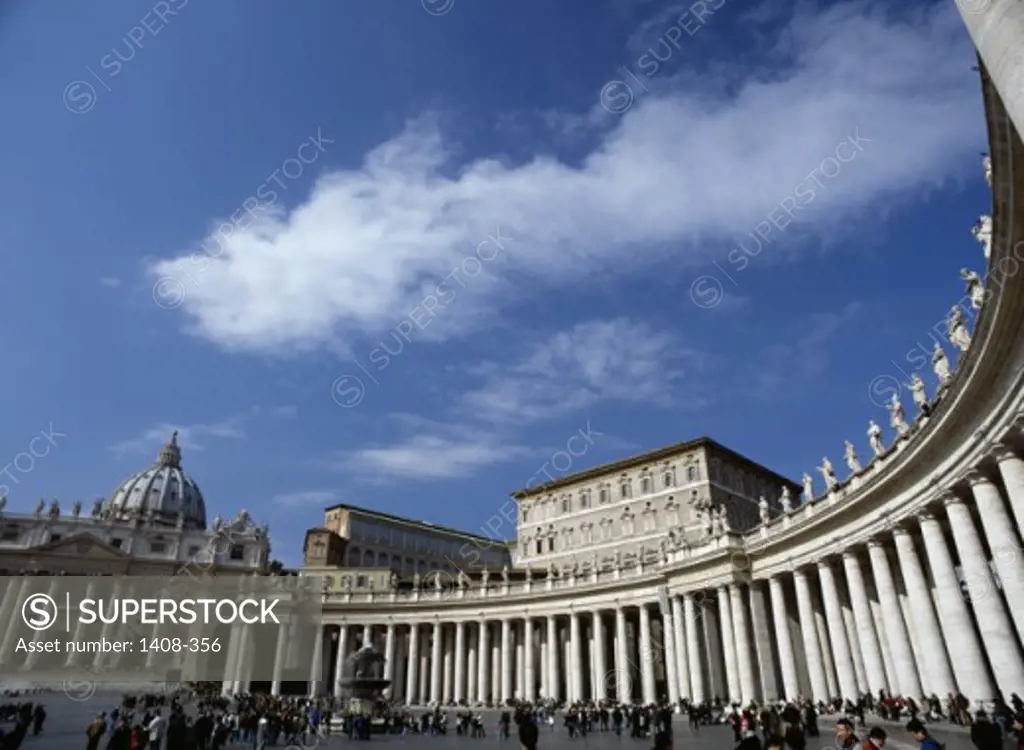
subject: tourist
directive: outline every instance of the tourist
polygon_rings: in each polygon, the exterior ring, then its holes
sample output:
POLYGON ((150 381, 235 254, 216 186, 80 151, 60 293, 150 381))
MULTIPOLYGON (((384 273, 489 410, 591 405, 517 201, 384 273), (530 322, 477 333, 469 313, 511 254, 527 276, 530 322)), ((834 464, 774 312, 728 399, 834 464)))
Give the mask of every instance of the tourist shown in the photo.
POLYGON ((521 750, 537 750, 539 736, 539 732, 536 724, 531 718, 525 717, 519 722, 519 731, 518 733, 521 750))
POLYGON ((126 715, 119 715, 110 737, 107 742, 106 746, 106 750, 130 750, 132 737, 131 729, 126 715))
POLYGON ((86 746, 87 750, 97 750, 99 744, 102 736, 106 731, 107 728, 103 713, 97 715, 91 723, 86 728, 87 745, 86 746))
POLYGON ((916 718, 912 718, 906 725, 906 730, 920 746, 920 750, 941 750, 941 745, 930 735, 922 722, 916 718))
POLYGON ((836 723, 835 727, 837 744, 836 747, 842 750, 850 750, 858 745, 860 741, 854 733, 852 723, 846 718, 840 718, 836 723))
POLYGON ((978 710, 975 715, 970 730, 971 741, 978 750, 1002 750, 1002 734, 999 726, 988 719, 987 713, 983 710, 978 710))
POLYGON ((146 726, 149 742, 149 750, 160 750, 160 747, 166 726, 166 721, 161 715, 158 709, 146 726))
POLYGON ((33 736, 39 735, 42 731, 47 715, 46 711, 42 704, 37 704, 35 707, 32 718, 33 728, 33 736))
MULTIPOLYGON (((662 731, 656 734, 654 738, 653 750, 673 750, 673 738, 671 733, 662 731)), ((760 750, 760 746, 758 744, 758 750, 760 750)))
POLYGON ((868 737, 863 744, 863 750, 883 750, 887 738, 887 734, 881 727, 872 727, 868 733, 868 737))
MULTIPOLYGON (((1018 750, 1024 750, 1024 712, 1018 711, 1014 716, 1012 722, 1012 727, 1015 738, 1015 743, 1018 750)), ((1016 700, 1014 703, 1015 707, 1019 699, 1015 693, 1013 696, 1016 700)))

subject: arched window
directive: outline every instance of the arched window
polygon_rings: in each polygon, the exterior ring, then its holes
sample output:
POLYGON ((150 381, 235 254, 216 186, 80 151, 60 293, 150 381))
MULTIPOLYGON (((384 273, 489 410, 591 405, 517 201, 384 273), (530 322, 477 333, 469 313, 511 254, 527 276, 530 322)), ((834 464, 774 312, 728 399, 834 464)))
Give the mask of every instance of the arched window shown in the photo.
POLYGON ((609 489, 605 486, 600 488, 599 493, 599 500, 600 504, 605 504, 609 502, 610 497, 609 489))
POLYGON ((693 482, 697 481, 699 477, 699 473, 697 467, 691 466, 687 468, 687 482, 693 482))
POLYGON ((627 499, 631 497, 631 483, 628 477, 623 477, 620 481, 620 499, 627 499))
POLYGON ((571 512, 571 497, 567 494, 562 496, 561 504, 562 512, 567 513, 571 512))
POLYGON ((523 523, 527 523, 529 518, 529 509, 523 506, 522 511, 522 521, 523 523))
POLYGON ((641 482, 640 487, 642 495, 650 494, 652 490, 651 485, 651 479, 649 475, 645 474, 641 478, 641 482))

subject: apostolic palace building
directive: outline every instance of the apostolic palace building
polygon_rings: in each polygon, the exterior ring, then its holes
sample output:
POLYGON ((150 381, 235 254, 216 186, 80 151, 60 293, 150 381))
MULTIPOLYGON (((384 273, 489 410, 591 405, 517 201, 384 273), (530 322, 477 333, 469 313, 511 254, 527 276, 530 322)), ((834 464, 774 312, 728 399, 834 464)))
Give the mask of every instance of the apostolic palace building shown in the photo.
MULTIPOLYGON (((961 279, 950 279, 949 311, 935 310, 941 329, 927 364, 890 398, 888 424, 847 425, 864 439, 828 448, 820 464, 794 482, 708 438, 696 438, 514 492, 506 510, 494 508, 510 524, 500 540, 346 505, 326 508, 323 525, 306 532, 302 575, 321 577, 324 623, 312 659, 323 679, 295 686, 249 684, 241 660, 233 661, 224 690, 304 690, 311 695, 342 695, 342 666, 349 655, 368 644, 383 653, 392 698, 411 705, 497 703, 513 699, 755 701, 846 698, 882 691, 914 698, 961 693, 973 702, 1024 691, 1024 233, 1024 4, 1018 0, 957 3, 978 52, 979 78, 990 146, 984 165, 993 203, 971 231, 980 248, 964 234, 961 279)), ((173 572, 209 544, 223 524, 207 527, 202 495, 181 468, 181 452, 173 437, 154 465, 126 481, 86 516, 77 503, 68 514, 56 502, 25 515, 0 512, 0 571, 10 575, 35 571, 128 575, 173 572)), ((265 573, 269 555, 267 531, 242 514, 233 523, 232 543, 217 550, 216 573, 265 573)), ((14 612, 14 592, 2 592, 0 624, 14 612)))
MULTIPOLYGON (((412 704, 547 698, 581 700, 727 699, 740 702, 809 696, 818 699, 882 691, 914 697, 961 692, 975 702, 1024 690, 1024 459, 1024 142, 1024 5, 1016 0, 958 4, 979 53, 980 85, 991 148, 984 165, 994 201, 972 232, 984 251, 963 242, 965 293, 952 293, 942 328, 925 381, 915 374, 889 406, 888 430, 870 421, 862 449, 848 443, 796 485, 707 438, 692 440, 514 493, 518 529, 509 565, 481 565, 476 546, 455 545, 443 565, 426 574, 405 562, 400 532, 389 536, 391 548, 363 571, 345 551, 353 542, 326 523, 306 534, 306 573, 337 572, 324 596, 326 625, 320 651, 324 680, 310 686, 313 694, 340 694, 340 665, 350 652, 368 643, 384 653, 394 698, 412 704)), ((495 543, 479 540, 478 549, 492 551, 495 543)))

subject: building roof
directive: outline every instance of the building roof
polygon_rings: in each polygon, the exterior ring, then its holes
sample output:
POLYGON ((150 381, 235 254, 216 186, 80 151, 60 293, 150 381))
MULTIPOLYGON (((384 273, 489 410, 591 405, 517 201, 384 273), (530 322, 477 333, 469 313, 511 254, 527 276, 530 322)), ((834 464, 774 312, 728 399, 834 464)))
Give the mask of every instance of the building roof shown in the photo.
POLYGON ((800 486, 795 482, 732 450, 706 436, 674 444, 563 476, 548 482, 512 492, 512 498, 522 499, 550 492, 580 482, 606 475, 614 472, 627 470, 640 465, 670 457, 682 452, 701 447, 705 447, 726 455, 736 461, 756 468, 777 479, 779 483, 800 490, 800 486))
POLYGON ((409 526, 429 532, 439 532, 477 541, 484 541, 491 545, 507 545, 514 544, 515 540, 504 540, 476 534, 453 528, 422 521, 414 520, 357 506, 342 503, 327 507, 325 511, 341 509, 353 512, 381 520, 395 522, 405 526, 409 526))

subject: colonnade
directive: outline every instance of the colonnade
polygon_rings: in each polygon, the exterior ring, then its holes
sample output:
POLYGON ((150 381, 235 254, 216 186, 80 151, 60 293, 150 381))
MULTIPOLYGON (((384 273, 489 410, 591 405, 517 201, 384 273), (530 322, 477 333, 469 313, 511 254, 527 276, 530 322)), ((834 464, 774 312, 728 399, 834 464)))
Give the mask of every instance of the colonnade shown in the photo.
POLYGON ((519 613, 507 598, 494 598, 493 610, 469 614, 455 605, 419 618, 396 609, 385 622, 336 623, 325 628, 317 655, 325 680, 310 686, 312 694, 340 694, 341 664, 351 651, 370 643, 383 652, 393 698, 411 704, 550 699, 640 701, 722 698, 741 703, 807 696, 823 700, 881 691, 913 697, 962 693, 974 701, 1024 691, 1024 555, 1021 551, 1021 531, 1024 527, 1024 462, 1014 450, 1000 444, 983 470, 964 474, 955 492, 945 491, 921 511, 856 544, 833 543, 812 562, 760 568, 760 560, 713 588, 677 591, 670 573, 661 583, 624 595, 580 591, 571 605, 525 599, 519 613))

